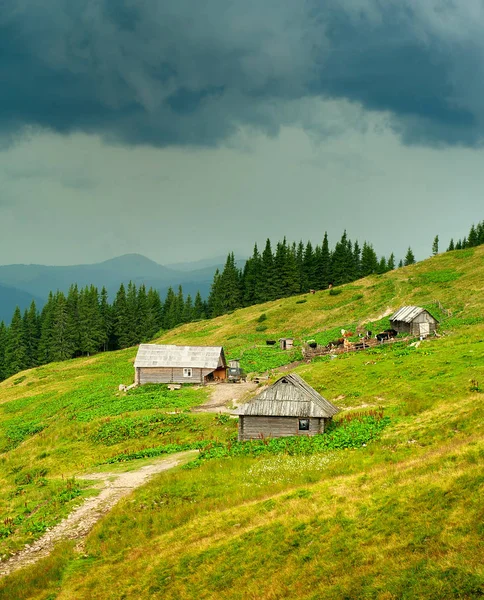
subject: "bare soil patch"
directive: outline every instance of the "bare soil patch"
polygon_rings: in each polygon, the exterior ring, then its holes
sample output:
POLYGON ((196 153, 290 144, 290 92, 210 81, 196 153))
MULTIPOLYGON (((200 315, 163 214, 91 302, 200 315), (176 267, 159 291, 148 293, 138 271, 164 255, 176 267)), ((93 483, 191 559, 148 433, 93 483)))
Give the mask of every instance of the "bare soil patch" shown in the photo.
POLYGON ((124 472, 109 472, 85 474, 78 478, 96 481, 98 483, 94 487, 101 490, 97 496, 88 498, 65 519, 48 531, 40 538, 10 558, 5 562, 0 564, 0 577, 7 575, 27 565, 35 563, 41 558, 49 555, 58 541, 69 539, 80 539, 77 550, 82 550, 82 542, 94 525, 124 497, 137 488, 148 482, 154 475, 177 466, 189 453, 179 453, 167 459, 159 460, 135 470, 124 472))
POLYGON ((250 398, 258 388, 258 384, 250 381, 238 383, 220 383, 209 385, 210 389, 210 398, 208 402, 193 409, 193 412, 201 412, 230 413, 235 408, 250 398))

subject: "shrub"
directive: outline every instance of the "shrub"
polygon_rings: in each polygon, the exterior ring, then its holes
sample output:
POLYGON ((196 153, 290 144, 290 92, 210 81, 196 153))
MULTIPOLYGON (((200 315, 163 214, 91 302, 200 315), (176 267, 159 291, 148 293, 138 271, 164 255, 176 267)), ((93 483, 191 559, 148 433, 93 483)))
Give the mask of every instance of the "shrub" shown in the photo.
POLYGON ((334 296, 338 295, 342 293, 342 290, 338 288, 331 288, 329 291, 329 295, 334 296))
POLYGON ((260 324, 261 323, 266 320, 267 320, 267 316, 266 313, 262 313, 257 320, 260 324))

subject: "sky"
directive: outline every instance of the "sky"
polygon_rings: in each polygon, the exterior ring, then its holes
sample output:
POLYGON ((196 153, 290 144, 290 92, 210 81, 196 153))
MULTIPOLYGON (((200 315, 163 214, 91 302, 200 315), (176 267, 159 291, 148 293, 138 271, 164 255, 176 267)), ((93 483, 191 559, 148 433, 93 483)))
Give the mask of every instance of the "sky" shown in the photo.
POLYGON ((74 264, 96 262, 127 253, 140 253, 162 264, 196 260, 233 251, 240 256, 250 255, 255 241, 262 247, 266 238, 320 242, 326 230, 332 246, 346 229, 350 238, 371 241, 378 253, 403 257, 409 244, 419 260, 430 256, 434 235, 439 235, 442 249, 484 218, 484 88, 484 4, 483 0, 206 0, 197 3, 182 0, 19 0, 3 3, 0 12, 0 263, 74 264))

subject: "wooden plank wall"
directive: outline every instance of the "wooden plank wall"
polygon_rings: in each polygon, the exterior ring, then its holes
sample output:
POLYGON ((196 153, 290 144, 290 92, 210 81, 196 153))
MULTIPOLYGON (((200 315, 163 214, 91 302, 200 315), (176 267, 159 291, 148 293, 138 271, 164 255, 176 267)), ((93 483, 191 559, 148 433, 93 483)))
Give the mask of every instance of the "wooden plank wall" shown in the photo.
POLYGON ((143 367, 139 369, 139 384, 154 383, 203 383, 205 376, 209 374, 212 370, 208 369, 192 368, 192 377, 184 377, 183 372, 183 368, 175 367, 143 367))
POLYGON ((310 418, 310 431, 299 431, 299 418, 293 417, 248 416, 242 415, 239 418, 239 441, 243 441, 253 439, 283 437, 302 435, 308 435, 313 436, 324 431, 324 419, 316 418, 310 418))

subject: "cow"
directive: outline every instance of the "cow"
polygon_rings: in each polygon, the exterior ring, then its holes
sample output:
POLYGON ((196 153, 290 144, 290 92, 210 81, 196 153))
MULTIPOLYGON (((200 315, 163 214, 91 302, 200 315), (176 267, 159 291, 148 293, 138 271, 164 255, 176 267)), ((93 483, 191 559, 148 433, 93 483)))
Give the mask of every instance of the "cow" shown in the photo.
POLYGON ((388 340, 397 336, 398 334, 397 330, 392 329, 388 329, 380 333, 376 334, 375 338, 381 343, 383 343, 383 341, 388 340))

